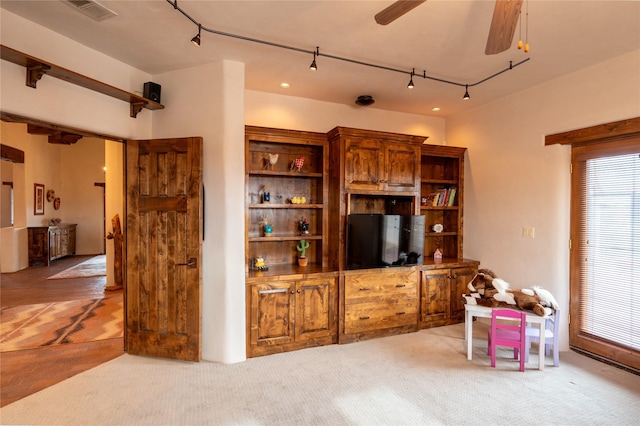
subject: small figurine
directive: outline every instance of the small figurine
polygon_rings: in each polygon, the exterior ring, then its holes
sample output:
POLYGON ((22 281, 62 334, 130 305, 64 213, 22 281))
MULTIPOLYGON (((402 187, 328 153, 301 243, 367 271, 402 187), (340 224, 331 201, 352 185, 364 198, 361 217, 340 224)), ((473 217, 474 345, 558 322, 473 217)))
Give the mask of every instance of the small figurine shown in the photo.
POLYGON ((442 258, 443 258, 442 252, 438 249, 437 248, 434 254, 434 261, 435 263, 439 263, 442 262, 442 258))
POLYGON ((258 257, 254 259, 254 268, 260 271, 267 271, 268 269, 268 267, 266 265, 263 257, 258 257))
POLYGON ((300 156, 293 161, 291 165, 290 170, 294 170, 294 167, 296 171, 301 172, 304 164, 305 158, 304 156, 300 156))
POLYGON ((298 226, 300 233, 304 235, 308 235, 309 233, 309 224, 307 218, 303 217, 299 222, 299 226, 298 226))
POLYGON ((308 260, 306 256, 306 251, 309 247, 309 242, 303 239, 301 239, 296 247, 296 250, 301 253, 298 257, 298 262, 299 266, 307 266, 308 260))
POLYGON ((271 170, 273 171, 275 166, 277 162, 279 157, 279 152, 278 154, 277 152, 273 154, 269 153, 269 158, 268 162, 271 170))
POLYGON ((262 192, 262 203, 267 204, 271 203, 270 202, 270 194, 269 189, 270 185, 269 184, 265 184, 263 187, 262 192))

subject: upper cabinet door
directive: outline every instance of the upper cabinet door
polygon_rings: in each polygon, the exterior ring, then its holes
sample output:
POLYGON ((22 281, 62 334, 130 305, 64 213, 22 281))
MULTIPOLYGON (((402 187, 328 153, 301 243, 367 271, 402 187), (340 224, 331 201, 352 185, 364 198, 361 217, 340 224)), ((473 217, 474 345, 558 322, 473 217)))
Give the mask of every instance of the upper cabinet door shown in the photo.
POLYGON ((389 191, 415 191, 419 190, 420 175, 419 170, 420 149, 418 145, 398 143, 390 143, 388 142, 384 144, 385 158, 385 169, 384 190, 389 191))
POLYGON ((381 141, 372 139, 347 138, 345 146, 345 189, 355 191, 361 190, 370 191, 383 190, 384 178, 384 153, 381 147, 381 141))
POLYGON ((420 147, 414 144, 392 142, 376 139, 355 139, 349 138, 346 143, 345 156, 345 189, 352 191, 410 192, 419 191, 419 169, 420 147))

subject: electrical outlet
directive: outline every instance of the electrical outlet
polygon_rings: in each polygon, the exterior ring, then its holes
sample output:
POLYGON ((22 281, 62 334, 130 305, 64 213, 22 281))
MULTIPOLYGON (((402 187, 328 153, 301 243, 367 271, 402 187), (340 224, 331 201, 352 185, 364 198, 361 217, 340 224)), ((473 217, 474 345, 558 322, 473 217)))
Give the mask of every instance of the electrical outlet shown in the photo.
POLYGON ((533 227, 523 227, 522 230, 522 237, 525 238, 531 238, 531 239, 535 238, 535 228, 533 227))

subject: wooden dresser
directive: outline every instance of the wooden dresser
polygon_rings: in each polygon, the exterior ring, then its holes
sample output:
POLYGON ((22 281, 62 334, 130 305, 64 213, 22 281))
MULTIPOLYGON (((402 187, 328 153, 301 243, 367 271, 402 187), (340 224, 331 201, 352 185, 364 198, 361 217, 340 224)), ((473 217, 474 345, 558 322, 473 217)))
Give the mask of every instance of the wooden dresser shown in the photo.
POLYGON ((56 226, 28 227, 28 237, 29 267, 36 266, 48 266, 50 262, 59 258, 75 254, 76 248, 76 224, 60 224, 56 226))

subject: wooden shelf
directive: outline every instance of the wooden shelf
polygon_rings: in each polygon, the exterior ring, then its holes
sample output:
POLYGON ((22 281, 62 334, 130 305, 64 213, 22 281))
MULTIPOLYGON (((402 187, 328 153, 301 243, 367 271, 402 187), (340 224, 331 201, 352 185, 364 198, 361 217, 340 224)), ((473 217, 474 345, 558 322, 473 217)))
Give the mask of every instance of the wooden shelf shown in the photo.
POLYGON ((251 236, 248 238, 249 242, 268 242, 272 241, 276 242, 287 241, 298 241, 302 239, 309 240, 322 240, 322 235, 283 235, 279 236, 275 235, 270 237, 263 236, 255 237, 251 236))
POLYGON ((260 204, 253 204, 249 205, 249 209, 322 209, 324 205, 320 204, 290 204, 292 203, 284 204, 276 204, 262 203, 260 204))
POLYGON ((456 232, 442 232, 438 233, 432 232, 425 232, 425 237, 439 237, 452 236, 456 236, 459 234, 456 232))
POLYGON ((68 82, 121 100, 130 104, 130 117, 135 118, 142 109, 155 110, 163 109, 164 105, 145 98, 109 85, 72 71, 26 54, 3 45, 1 45, 1 59, 26 67, 26 85, 35 89, 37 83, 45 74, 68 82))
POLYGON ((265 170, 251 170, 247 173, 252 176, 266 176, 283 177, 290 178, 288 177, 303 178, 321 178, 323 177, 322 173, 304 172, 299 172, 291 171, 285 172, 265 170))
POLYGON ((458 180, 450 179, 436 179, 422 178, 420 183, 446 184, 444 185, 456 185, 458 184, 458 180))
POLYGON ((459 208, 459 206, 420 206, 420 210, 458 210, 459 208))

